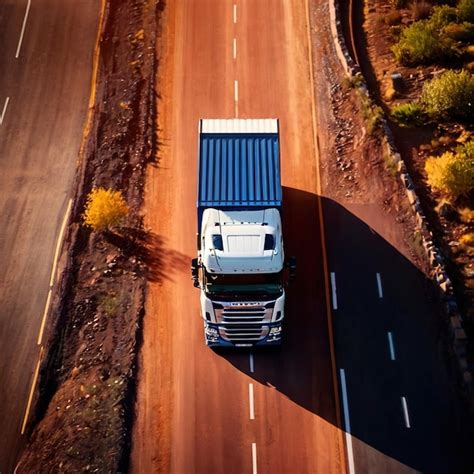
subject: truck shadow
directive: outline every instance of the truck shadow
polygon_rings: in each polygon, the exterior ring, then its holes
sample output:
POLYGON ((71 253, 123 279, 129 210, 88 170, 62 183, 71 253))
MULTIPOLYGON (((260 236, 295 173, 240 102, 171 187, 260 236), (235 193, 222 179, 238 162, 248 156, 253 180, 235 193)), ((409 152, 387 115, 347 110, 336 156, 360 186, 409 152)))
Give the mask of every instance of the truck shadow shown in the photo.
POLYGON ((153 282, 160 283, 165 280, 173 280, 173 274, 184 272, 189 273, 189 268, 191 257, 183 254, 169 247, 164 237, 148 231, 143 239, 141 248, 142 258, 147 267, 147 277, 148 281, 153 282))
POLYGON ((336 425, 336 411, 334 402, 331 359, 325 301, 324 279, 321 249, 317 200, 316 195, 289 188, 283 188, 283 226, 286 258, 294 255, 297 259, 297 277, 287 289, 287 304, 284 328, 284 344, 278 349, 260 349, 255 357, 255 373, 250 373, 248 358, 238 353, 226 352, 221 354, 238 368, 260 382, 274 387, 299 405, 336 425))
POLYGON ((139 258, 145 265, 145 269, 147 280, 154 283, 160 283, 166 280, 172 280, 173 275, 179 273, 184 272, 189 273, 189 264, 191 257, 171 248, 164 237, 155 233, 138 228, 124 228, 123 235, 109 232, 106 235, 106 240, 122 250, 123 254, 128 258, 139 258))
POLYGON ((342 400, 340 369, 345 369, 353 438, 362 446, 384 459, 380 473, 400 465, 428 472, 462 472, 473 459, 465 442, 469 437, 462 404, 453 389, 457 382, 455 364, 449 353, 447 324, 440 311, 440 294, 431 281, 409 260, 361 219, 336 202, 326 198, 322 199, 329 272, 336 272, 338 307, 328 318, 328 310, 332 307, 331 288, 326 292, 323 266, 322 235, 317 195, 296 189, 284 188, 283 224, 286 256, 295 255, 297 259, 297 278, 288 289, 283 345, 281 349, 254 350, 254 372, 250 371, 249 352, 226 351, 217 353, 258 383, 271 387, 295 403, 338 427, 344 418, 342 402, 338 419, 334 391, 337 386, 337 397, 342 400), (404 424, 400 396, 406 393, 416 424, 409 431, 404 424), (397 340, 397 361, 391 361, 387 341, 387 331, 393 331, 397 340), (382 272, 384 280, 383 299, 377 294, 376 272, 382 272), (335 358, 330 357, 334 346, 335 358))

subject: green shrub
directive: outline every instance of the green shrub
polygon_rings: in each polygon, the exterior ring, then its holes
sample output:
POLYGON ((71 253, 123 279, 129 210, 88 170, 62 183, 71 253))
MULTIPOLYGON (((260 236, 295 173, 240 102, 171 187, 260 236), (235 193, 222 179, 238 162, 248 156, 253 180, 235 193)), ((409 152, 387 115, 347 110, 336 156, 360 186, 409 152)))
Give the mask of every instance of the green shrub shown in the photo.
POLYGON ((422 102, 426 111, 431 115, 439 117, 457 118, 472 121, 474 120, 474 75, 467 71, 463 70, 458 72, 449 70, 424 84, 421 97, 422 102))
POLYGON ((429 20, 429 22, 433 27, 439 31, 450 23, 456 22, 459 20, 458 13, 456 8, 445 5, 437 6, 433 7, 433 12, 429 20))
POLYGON ((393 108, 391 113, 392 117, 399 125, 407 127, 417 126, 421 126, 426 122, 426 117, 423 108, 420 104, 416 103, 407 103, 398 105, 393 108))
POLYGON ((457 7, 459 16, 463 21, 472 22, 474 23, 474 0, 460 0, 457 7))
POLYGON ((432 157, 428 158, 425 164, 425 169, 427 173, 428 183, 431 187, 455 198, 463 195, 467 195, 474 187, 474 159, 466 159, 459 155, 451 152, 446 152, 440 158, 432 157))
POLYGON ((456 153, 462 158, 466 160, 470 160, 474 161, 474 140, 471 140, 459 146, 456 149, 456 153))
POLYGON ((429 157, 426 163, 425 167, 428 177, 428 183, 434 188, 454 197, 468 194, 474 187, 474 139, 456 147, 455 153, 451 152, 446 152, 440 158, 429 157))
POLYGON ((430 63, 451 57, 455 54, 454 41, 450 38, 440 35, 440 31, 428 20, 421 20, 412 24, 403 30, 399 42, 391 48, 397 60, 404 64, 410 65, 430 63))

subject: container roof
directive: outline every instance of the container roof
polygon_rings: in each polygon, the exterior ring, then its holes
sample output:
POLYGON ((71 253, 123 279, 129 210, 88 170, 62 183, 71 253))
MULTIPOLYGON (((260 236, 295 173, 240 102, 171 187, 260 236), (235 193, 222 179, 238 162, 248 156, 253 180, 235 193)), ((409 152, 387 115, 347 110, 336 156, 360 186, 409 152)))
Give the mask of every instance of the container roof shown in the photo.
POLYGON ((199 158, 199 184, 198 207, 262 207, 281 206, 282 193, 280 175, 278 120, 274 119, 232 119, 230 120, 201 120, 200 125, 199 158))

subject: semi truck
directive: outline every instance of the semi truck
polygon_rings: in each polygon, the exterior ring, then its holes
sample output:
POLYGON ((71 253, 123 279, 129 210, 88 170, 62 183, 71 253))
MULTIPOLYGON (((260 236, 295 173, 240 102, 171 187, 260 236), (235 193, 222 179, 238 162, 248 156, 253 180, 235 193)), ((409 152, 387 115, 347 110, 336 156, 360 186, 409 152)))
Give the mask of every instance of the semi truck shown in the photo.
POLYGON ((280 345, 282 340, 282 325, 285 314, 285 285, 295 276, 296 262, 294 258, 285 263, 281 215, 282 205, 282 191, 280 169, 279 121, 275 119, 200 119, 199 124, 197 216, 198 221, 197 244, 197 257, 192 260, 191 270, 194 286, 200 289, 200 304, 206 344, 212 347, 226 346, 233 347, 271 346, 280 345))

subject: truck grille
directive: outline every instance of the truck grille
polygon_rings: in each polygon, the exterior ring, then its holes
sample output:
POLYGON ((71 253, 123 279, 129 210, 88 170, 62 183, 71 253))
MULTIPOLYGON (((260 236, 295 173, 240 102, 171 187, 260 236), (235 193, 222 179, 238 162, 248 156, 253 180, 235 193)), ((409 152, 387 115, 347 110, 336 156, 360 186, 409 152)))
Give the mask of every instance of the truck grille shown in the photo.
POLYGON ((241 322, 242 321, 257 323, 261 323, 265 318, 265 308, 258 307, 260 308, 226 308, 222 311, 221 316, 221 321, 227 323, 241 322))
POLYGON ((221 303, 221 309, 215 309, 217 320, 220 325, 220 334, 224 339, 236 344, 243 343, 253 343, 265 337, 268 333, 268 327, 263 324, 271 321, 273 306, 266 308, 264 303, 255 306, 244 304, 241 306, 228 306, 224 303, 221 303))

